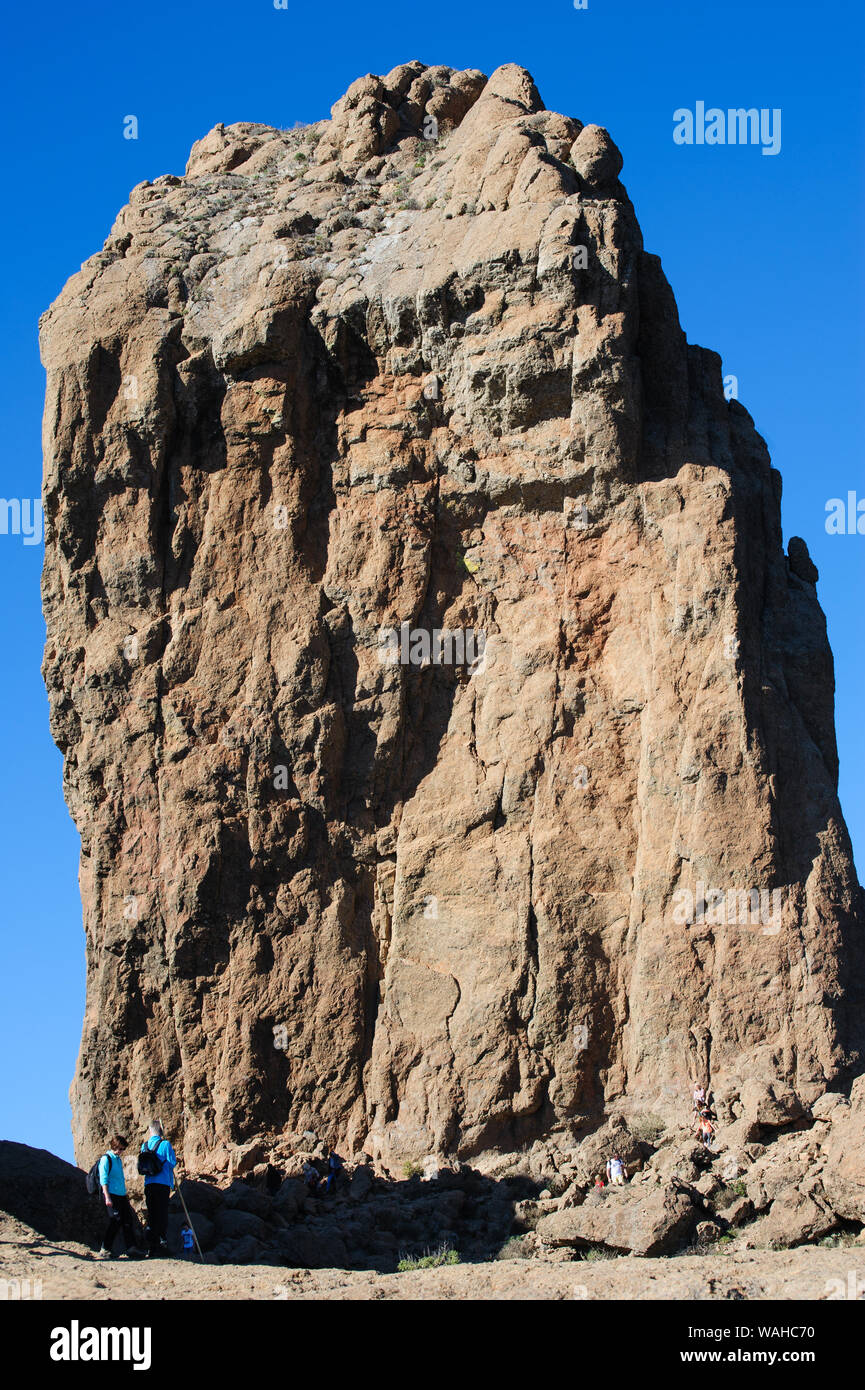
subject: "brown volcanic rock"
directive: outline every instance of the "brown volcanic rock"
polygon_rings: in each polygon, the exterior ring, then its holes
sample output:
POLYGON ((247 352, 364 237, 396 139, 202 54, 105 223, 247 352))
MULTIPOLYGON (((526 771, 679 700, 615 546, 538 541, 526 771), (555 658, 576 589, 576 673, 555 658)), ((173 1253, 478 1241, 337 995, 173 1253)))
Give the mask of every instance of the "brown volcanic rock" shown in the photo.
POLYGON ((74 1099, 78 1153, 86 1158, 109 1125, 140 1123, 156 1108, 191 1166, 225 1170, 236 1147, 306 1130, 389 1161, 519 1147, 542 1137, 583 1135, 610 1110, 678 1115, 695 1073, 733 1098, 750 1077, 794 1109, 844 1082, 862 1047, 863 902, 836 793, 832 660, 805 545, 782 551, 779 479, 745 409, 724 399, 718 356, 687 344, 658 258, 646 255, 607 132, 545 110, 528 72, 509 64, 489 78, 414 63, 355 83, 326 122, 295 132, 221 125, 194 148, 186 176, 138 186, 107 240, 44 316, 47 683, 68 803, 79 829, 89 991, 74 1099), (378 636, 400 627, 483 631, 487 646, 478 664, 383 664, 378 636), (744 921, 733 892, 778 890, 779 912, 744 921), (682 889, 709 898, 708 910, 687 921, 682 889), (438 139, 422 138, 428 113, 439 122, 438 139))
POLYGON ((565 1247, 579 1248, 594 1245, 644 1256, 655 1256, 667 1254, 681 1244, 698 1223, 695 1207, 687 1196, 671 1189, 655 1188, 644 1192, 631 1188, 611 1188, 599 1193, 592 1193, 581 1206, 544 1215, 537 1224, 537 1233, 541 1241, 552 1248, 565 1247))
POLYGON ((843 1104, 827 1119, 827 1138, 824 1145, 826 1162, 822 1175, 822 1184, 827 1198, 836 1214, 846 1220, 865 1223, 865 1078, 859 1077, 851 1089, 849 1105, 843 1104))

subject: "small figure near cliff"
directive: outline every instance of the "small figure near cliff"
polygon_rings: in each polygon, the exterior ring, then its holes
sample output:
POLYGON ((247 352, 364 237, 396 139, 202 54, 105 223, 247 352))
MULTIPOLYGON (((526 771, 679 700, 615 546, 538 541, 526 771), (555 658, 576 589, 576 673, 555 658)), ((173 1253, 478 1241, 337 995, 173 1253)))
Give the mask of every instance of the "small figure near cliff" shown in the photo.
POLYGON ((624 1185, 626 1180, 623 1160, 617 1153, 607 1160, 606 1168, 607 1176, 610 1185, 624 1185))
POLYGON ((325 1189, 325 1194, 328 1195, 335 1189, 344 1170, 344 1161, 333 1147, 328 1154, 328 1172, 325 1189))
POLYGON ((195 1252, 195 1237, 192 1228, 189 1224, 184 1224, 181 1233, 181 1237, 183 1253, 183 1258, 187 1260, 193 1260, 195 1252))
POLYGON ((303 1178, 310 1196, 314 1196, 318 1195, 318 1191, 320 1175, 317 1169, 311 1161, 306 1161, 303 1166, 303 1178))
POLYGON ((136 1245, 135 1223, 136 1219, 127 1194, 122 1156, 126 1149, 126 1140, 119 1135, 111 1139, 107 1152, 100 1158, 98 1166, 98 1179, 109 1216, 98 1258, 103 1259, 112 1259, 113 1245, 118 1231, 122 1227, 127 1253, 130 1257, 144 1254, 136 1245))
POLYGON ((698 1122, 699 1136, 701 1140, 706 1148, 711 1148, 714 1136, 714 1126, 710 1117, 709 1110, 705 1107, 699 1114, 698 1122))
POLYGON ((705 1087, 701 1084, 695 1084, 693 1095, 693 1110, 695 1114, 701 1111, 705 1104, 706 1100, 706 1094, 705 1087))
POLYGON ((176 1155, 170 1142, 164 1138, 162 1127, 158 1121, 152 1121, 149 1127, 149 1137, 142 1145, 138 1160, 138 1171, 145 1177, 145 1200, 147 1211, 147 1224, 146 1231, 150 1256, 168 1254, 167 1233, 169 1199, 174 1180, 174 1172, 177 1162, 176 1155))

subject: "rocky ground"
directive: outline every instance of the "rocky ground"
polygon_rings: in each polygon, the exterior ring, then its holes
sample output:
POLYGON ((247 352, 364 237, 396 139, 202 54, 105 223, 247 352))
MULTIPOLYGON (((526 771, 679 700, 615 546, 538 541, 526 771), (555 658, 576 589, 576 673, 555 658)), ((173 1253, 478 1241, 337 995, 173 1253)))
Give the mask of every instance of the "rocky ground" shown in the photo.
MULTIPOLYGON (((687 1124, 668 1128, 648 1114, 629 1124, 616 1116, 568 1151, 539 1143, 523 1154, 488 1156, 477 1164, 388 1173, 366 1162, 349 1163, 334 1193, 311 1196, 300 1174, 306 1165, 325 1171, 325 1147, 310 1133, 298 1136, 295 1148, 252 1145, 235 1153, 231 1183, 184 1178, 180 1187, 203 1251, 200 1264, 180 1261, 181 1204, 172 1197, 169 1238, 173 1259, 93 1262, 105 1215, 98 1199, 85 1195, 83 1172, 48 1154, 16 1144, 0 1143, 0 1178, 4 1280, 41 1281, 45 1297, 428 1298, 847 1298, 865 1294, 865 1077, 847 1095, 830 1093, 806 1109, 792 1091, 754 1086, 737 1097, 716 1097, 719 1132, 711 1149, 697 1142, 687 1124), (598 1190, 594 1184, 614 1152, 625 1160, 628 1183, 598 1190)), ((129 1176, 133 1201, 140 1201, 136 1178, 129 1176)))
POLYGON ((818 1300, 865 1296, 865 1249, 804 1249, 776 1252, 742 1250, 657 1260, 629 1257, 562 1263, 546 1260, 510 1259, 388 1274, 368 1271, 286 1269, 241 1265, 205 1266, 175 1260, 97 1262, 86 1246, 72 1242, 51 1242, 23 1224, 0 1214, 0 1288, 5 1280, 6 1296, 69 1300, 174 1300, 515 1299, 753 1300, 768 1299, 818 1300))

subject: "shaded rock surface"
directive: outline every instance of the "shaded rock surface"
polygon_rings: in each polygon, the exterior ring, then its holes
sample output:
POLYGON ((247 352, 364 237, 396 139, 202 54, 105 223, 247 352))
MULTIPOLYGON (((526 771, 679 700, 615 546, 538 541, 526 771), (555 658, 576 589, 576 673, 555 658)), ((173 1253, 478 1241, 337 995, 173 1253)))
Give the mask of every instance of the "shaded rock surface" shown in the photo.
MULTIPOLYGON (((528 72, 511 63, 485 76, 415 63, 356 81, 326 120, 299 131, 220 125, 194 147, 186 173, 136 187, 101 252, 89 259, 43 318, 46 680, 68 804, 80 833, 88 999, 73 1095, 77 1151, 83 1163, 110 1128, 134 1129, 158 1112, 191 1171, 232 1176, 263 1163, 285 1134, 309 1130, 391 1168, 503 1156, 555 1138, 571 1149, 613 1113, 680 1117, 695 1076, 736 1100, 741 1147, 829 1091, 845 1092, 862 1059, 863 905, 837 795, 832 661, 805 542, 782 549, 779 478, 745 408, 724 398, 720 358, 687 342, 658 258, 646 253, 608 133, 546 109, 528 72), (380 635, 402 626, 485 637, 481 659, 390 663, 380 635)), ((839 1156, 833 1183, 846 1210, 862 1211, 857 1175, 839 1156)))
POLYGON ((107 1222, 104 1207, 98 1197, 87 1194, 85 1172, 46 1151, 11 1141, 0 1141, 0 1209, 50 1239, 68 1239, 99 1244, 107 1222))

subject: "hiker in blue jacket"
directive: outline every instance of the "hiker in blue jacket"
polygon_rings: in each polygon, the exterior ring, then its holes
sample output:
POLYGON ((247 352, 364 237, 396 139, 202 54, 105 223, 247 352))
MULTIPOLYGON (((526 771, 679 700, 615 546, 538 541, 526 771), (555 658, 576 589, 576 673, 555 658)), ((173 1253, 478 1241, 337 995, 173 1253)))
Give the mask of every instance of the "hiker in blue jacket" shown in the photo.
POLYGON ((148 1256, 168 1254, 167 1234, 169 1200, 174 1180, 174 1169, 177 1163, 176 1155, 170 1143, 164 1136, 161 1124, 157 1120, 150 1123, 148 1138, 142 1145, 138 1161, 139 1172, 144 1174, 147 1221, 146 1233, 149 1247, 148 1256))
POLYGON ((126 1140, 119 1135, 111 1139, 109 1147, 98 1162, 98 1180, 109 1217, 98 1258, 103 1259, 112 1259, 114 1240, 122 1226, 127 1255, 136 1256, 143 1253, 136 1245, 135 1218, 127 1193, 122 1158, 126 1148, 126 1140))
POLYGON ((325 1191, 326 1196, 333 1192, 344 1170, 344 1161, 340 1155, 331 1147, 328 1157, 328 1170, 325 1191))

